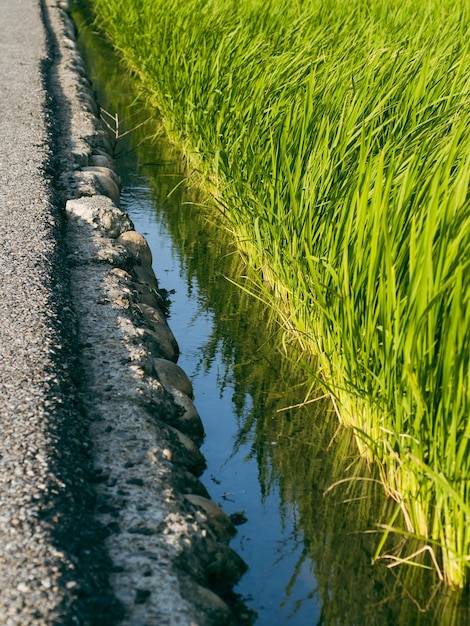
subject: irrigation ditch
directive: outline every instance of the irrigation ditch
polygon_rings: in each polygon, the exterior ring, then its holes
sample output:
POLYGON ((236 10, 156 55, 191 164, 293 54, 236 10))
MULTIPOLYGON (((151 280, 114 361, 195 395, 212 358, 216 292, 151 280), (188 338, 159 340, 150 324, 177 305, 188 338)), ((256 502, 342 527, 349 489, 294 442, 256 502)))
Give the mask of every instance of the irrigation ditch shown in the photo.
MULTIPOLYGON (((85 376, 83 404, 90 419, 98 498, 98 518, 110 533, 105 543, 115 565, 111 580, 128 624, 230 623, 281 624, 460 625, 468 622, 468 609, 457 595, 444 593, 435 573, 424 569, 390 570, 384 561, 371 565, 378 520, 389 505, 378 484, 358 457, 349 432, 339 428, 326 400, 297 407, 310 377, 298 364, 296 355, 281 356, 279 330, 266 307, 227 282, 226 276, 239 283, 247 271, 226 237, 214 228, 197 206, 205 201, 187 185, 188 173, 178 154, 165 138, 154 140, 160 132, 155 115, 138 100, 138 85, 130 79, 94 30, 81 4, 60 2, 64 24, 58 45, 67 65, 61 80, 84 106, 71 116, 72 145, 61 183, 73 196, 68 202, 71 277, 80 325, 81 360, 85 376), (233 611, 214 591, 233 602, 232 585, 238 581, 233 611), (210 504, 209 495, 227 511, 210 504), (100 108, 104 124, 97 124, 100 108), (234 522, 240 526, 234 539, 234 522), (125 211, 115 211, 118 202, 125 211)), ((391 540, 389 551, 399 549, 399 540, 391 540)))
POLYGON ((248 621, 246 611, 232 593, 232 586, 247 568, 242 559, 226 544, 236 531, 232 520, 211 499, 199 479, 206 463, 198 448, 204 430, 192 399, 192 385, 183 370, 176 363, 180 349, 165 317, 165 301, 151 267, 152 255, 145 238, 137 231, 127 213, 120 209, 120 182, 112 159, 113 146, 99 122, 99 110, 76 44, 74 24, 70 18, 66 1, 44 7, 43 15, 48 28, 53 59, 49 79, 56 134, 55 148, 61 164, 55 190, 65 205, 69 279, 77 332, 77 374, 79 400, 92 445, 92 467, 88 474, 95 491, 95 517, 103 530, 105 546, 110 562, 109 581, 116 600, 111 611, 90 616, 91 624, 234 624, 248 621))

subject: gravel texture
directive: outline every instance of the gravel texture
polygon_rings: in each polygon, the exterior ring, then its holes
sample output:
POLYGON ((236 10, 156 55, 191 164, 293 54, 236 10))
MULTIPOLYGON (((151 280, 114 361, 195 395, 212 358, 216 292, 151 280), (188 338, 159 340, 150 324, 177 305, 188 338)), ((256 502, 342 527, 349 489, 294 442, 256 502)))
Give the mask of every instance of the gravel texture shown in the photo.
POLYGON ((74 40, 74 29, 64 1, 0 0, 0 468, 0 625, 56 625, 187 626, 246 623, 242 609, 236 618, 226 603, 232 585, 245 569, 242 560, 227 547, 233 528, 225 514, 211 501, 197 477, 205 466, 197 446, 204 430, 193 404, 191 384, 176 364, 178 347, 159 305, 158 285, 144 237, 135 232, 127 216, 118 211, 119 185, 110 155, 112 147, 96 116, 99 111, 74 40))
POLYGON ((118 615, 117 604, 107 582, 107 556, 98 539, 102 533, 91 514, 94 506, 94 496, 85 479, 88 451, 70 373, 73 369, 73 326, 63 263, 64 255, 61 234, 62 217, 52 196, 50 138, 47 108, 48 97, 44 78, 48 69, 48 45, 39 4, 30 0, 19 0, 13 3, 2 0, 0 4, 0 190, 0 594, 0 621, 1 625, 58 624, 85 624, 101 614, 118 615))

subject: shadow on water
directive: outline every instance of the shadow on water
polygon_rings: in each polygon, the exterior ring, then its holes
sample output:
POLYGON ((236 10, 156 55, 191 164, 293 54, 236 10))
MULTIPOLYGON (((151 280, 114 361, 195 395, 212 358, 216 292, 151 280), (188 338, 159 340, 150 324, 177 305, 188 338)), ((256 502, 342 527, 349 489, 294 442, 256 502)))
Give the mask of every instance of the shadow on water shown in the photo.
MULTIPOLYGON (((116 155, 123 183, 122 203, 140 232, 144 233, 153 251, 155 271, 162 287, 173 290, 170 323, 183 352, 179 362, 193 380, 197 406, 205 424, 206 438, 202 449, 209 466, 203 479, 213 498, 241 524, 232 545, 250 565, 237 590, 256 615, 256 625, 324 626, 461 625, 469 623, 469 613, 456 594, 446 594, 433 573, 419 567, 388 569, 384 560, 371 565, 377 538, 377 520, 389 520, 394 506, 383 497, 383 490, 357 456, 350 433, 339 427, 331 406, 325 398, 293 409, 308 393, 308 366, 297 363, 294 351, 287 357, 281 353, 282 335, 267 307, 226 280, 244 283, 247 272, 226 235, 209 221, 196 194, 187 188, 180 156, 164 137, 149 139, 158 133, 158 119, 139 125, 150 116, 136 96, 138 86, 127 76, 109 48, 77 9, 74 16, 80 27, 80 42, 101 106, 120 121, 119 133, 131 132, 116 142, 116 155)), ((401 545, 398 537, 387 549, 398 552, 401 545)))

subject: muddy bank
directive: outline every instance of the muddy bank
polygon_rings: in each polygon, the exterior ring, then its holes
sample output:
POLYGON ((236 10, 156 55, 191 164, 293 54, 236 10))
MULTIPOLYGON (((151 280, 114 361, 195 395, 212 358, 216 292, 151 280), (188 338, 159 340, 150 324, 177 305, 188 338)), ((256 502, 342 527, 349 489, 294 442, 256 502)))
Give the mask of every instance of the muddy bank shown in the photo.
POLYGON ((96 494, 95 517, 105 530, 105 546, 112 563, 109 574, 112 589, 121 606, 122 624, 218 624, 243 623, 243 615, 235 616, 225 600, 230 597, 231 586, 245 570, 245 564, 226 544, 236 531, 229 517, 210 500, 198 477, 206 466, 198 447, 203 435, 203 425, 193 403, 191 383, 177 364, 179 349, 165 316, 165 305, 154 273, 150 251, 143 236, 136 232, 128 216, 119 209, 119 182, 112 159, 113 145, 98 120, 99 110, 81 58, 76 47, 74 25, 68 15, 67 1, 44 5, 44 17, 49 30, 54 61, 50 76, 56 129, 60 129, 59 153, 60 171, 56 186, 67 216, 66 237, 73 313, 76 319, 79 353, 76 376, 80 403, 91 441, 90 478, 96 494))

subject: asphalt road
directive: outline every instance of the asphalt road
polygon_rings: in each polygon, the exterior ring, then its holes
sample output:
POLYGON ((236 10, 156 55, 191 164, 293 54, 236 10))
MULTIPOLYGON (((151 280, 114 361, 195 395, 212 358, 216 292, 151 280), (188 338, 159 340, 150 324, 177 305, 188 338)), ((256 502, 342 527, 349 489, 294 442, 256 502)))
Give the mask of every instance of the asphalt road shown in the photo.
POLYGON ((49 47, 41 14, 40 2, 33 0, 0 0, 0 621, 1 625, 102 624, 113 623, 113 599, 107 588, 106 559, 95 546, 94 534, 98 533, 91 516, 92 497, 86 482, 87 444, 83 437, 79 411, 74 405, 73 381, 69 373, 73 368, 73 350, 65 271, 62 265, 61 236, 62 217, 54 207, 50 179, 52 175, 45 75, 48 65, 49 47))

